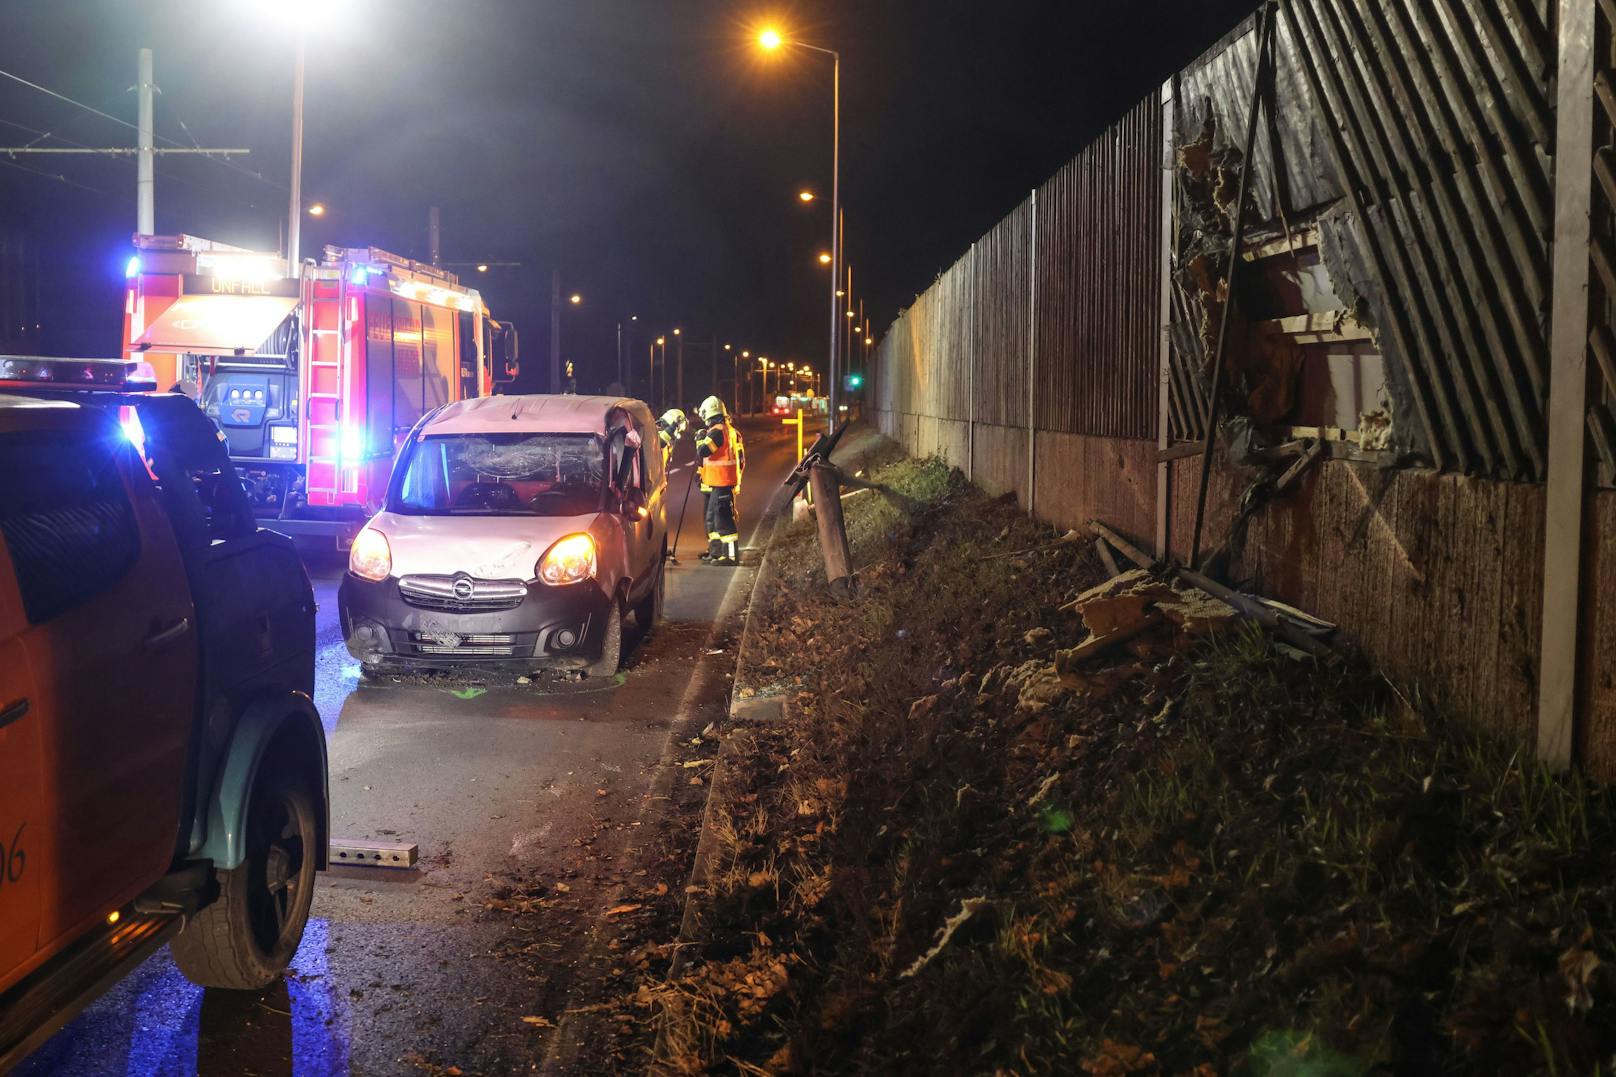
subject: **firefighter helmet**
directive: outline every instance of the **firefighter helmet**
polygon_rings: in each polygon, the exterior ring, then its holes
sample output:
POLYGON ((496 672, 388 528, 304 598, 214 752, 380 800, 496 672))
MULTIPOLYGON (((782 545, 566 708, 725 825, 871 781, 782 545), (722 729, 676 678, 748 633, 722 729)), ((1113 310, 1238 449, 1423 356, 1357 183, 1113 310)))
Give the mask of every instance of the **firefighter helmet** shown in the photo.
POLYGON ((658 424, 671 438, 678 439, 688 428, 688 420, 686 415, 680 408, 668 409, 660 418, 658 424))
POLYGON ((709 396, 698 405, 697 413, 704 422, 711 424, 716 422, 720 419, 727 417, 727 410, 723 402, 717 396, 709 396))

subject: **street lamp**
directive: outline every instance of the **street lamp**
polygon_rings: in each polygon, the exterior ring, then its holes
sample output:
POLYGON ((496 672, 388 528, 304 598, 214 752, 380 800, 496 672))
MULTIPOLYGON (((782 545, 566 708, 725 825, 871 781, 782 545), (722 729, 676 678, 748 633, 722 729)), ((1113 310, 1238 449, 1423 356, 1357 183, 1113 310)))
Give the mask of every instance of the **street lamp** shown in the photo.
POLYGON ((310 216, 319 217, 323 216, 326 211, 326 206, 322 203, 317 202, 312 204, 308 207, 307 211, 310 216))
POLYGON ((810 203, 814 201, 816 197, 812 191, 804 189, 798 193, 799 200, 804 203, 810 203))
POLYGON ((569 298, 569 302, 574 305, 580 305, 582 302, 582 295, 574 292, 569 298))
POLYGON ((489 269, 489 265, 486 263, 478 263, 475 268, 478 273, 487 273, 489 269))
MULTIPOLYGON (((829 56, 833 62, 833 131, 831 224, 832 228, 832 249, 830 259, 821 258, 821 263, 839 267, 843 256, 839 224, 841 217, 839 182, 840 148, 840 52, 785 37, 778 28, 766 27, 758 35, 758 44, 766 51, 776 51, 787 45, 829 56)), ((833 294, 830 299, 828 351, 831 377, 830 428, 834 432, 837 415, 836 406, 837 337, 839 332, 838 301, 833 294)), ((830 289, 834 292, 840 274, 833 271, 830 289)))
POLYGON ((821 265, 829 265, 833 260, 833 256, 827 252, 821 252, 818 256, 818 260, 821 265))

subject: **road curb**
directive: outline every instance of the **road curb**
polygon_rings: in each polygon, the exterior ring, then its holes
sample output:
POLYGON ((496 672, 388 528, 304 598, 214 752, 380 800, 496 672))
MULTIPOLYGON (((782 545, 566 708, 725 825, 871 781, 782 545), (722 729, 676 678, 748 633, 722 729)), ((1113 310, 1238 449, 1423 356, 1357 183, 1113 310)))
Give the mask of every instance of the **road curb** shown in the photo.
MULTIPOLYGON (((756 578, 752 582, 731 688, 729 715, 730 723, 771 724, 789 719, 789 697, 783 689, 759 694, 749 675, 749 660, 758 631, 755 624, 760 596, 766 596, 779 575, 775 552, 792 519, 785 511, 759 522, 769 530, 756 578), (743 690, 755 693, 743 698, 743 690)), ((667 978, 670 982, 682 975, 701 932, 702 906, 710 893, 718 849, 714 820, 726 797, 728 752, 731 740, 726 729, 713 770, 702 816, 701 831, 686 888, 686 900, 667 978)), ((666 1021, 660 1019, 652 1057, 652 1072, 668 1072, 672 1061, 667 1057, 666 1021)), ((855 459, 866 458, 875 445, 866 445, 855 459)))

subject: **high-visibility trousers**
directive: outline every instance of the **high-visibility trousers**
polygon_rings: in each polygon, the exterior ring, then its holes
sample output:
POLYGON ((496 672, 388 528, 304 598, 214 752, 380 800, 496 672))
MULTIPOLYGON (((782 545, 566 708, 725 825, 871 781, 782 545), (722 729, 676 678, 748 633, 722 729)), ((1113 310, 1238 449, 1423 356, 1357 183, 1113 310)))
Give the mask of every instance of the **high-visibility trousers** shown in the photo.
POLYGON ((709 541, 721 543, 730 556, 735 556, 735 546, 738 541, 738 524, 735 516, 734 487, 720 486, 705 492, 705 521, 709 541))

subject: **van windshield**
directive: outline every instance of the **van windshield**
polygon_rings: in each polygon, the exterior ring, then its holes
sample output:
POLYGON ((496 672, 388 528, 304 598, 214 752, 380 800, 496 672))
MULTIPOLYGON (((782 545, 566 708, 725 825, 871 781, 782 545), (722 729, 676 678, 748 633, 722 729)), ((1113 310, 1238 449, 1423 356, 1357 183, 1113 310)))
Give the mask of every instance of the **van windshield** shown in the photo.
POLYGON ((413 515, 502 515, 573 516, 598 510, 601 504, 605 475, 605 452, 596 436, 519 433, 429 435, 413 444, 400 474, 394 478, 387 505, 389 511, 413 515))

